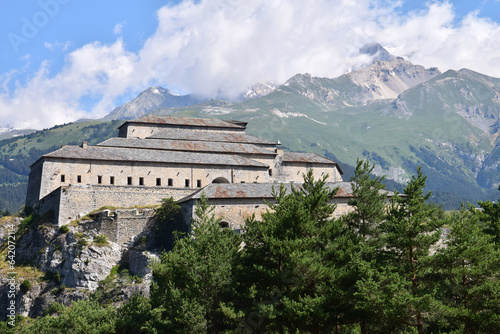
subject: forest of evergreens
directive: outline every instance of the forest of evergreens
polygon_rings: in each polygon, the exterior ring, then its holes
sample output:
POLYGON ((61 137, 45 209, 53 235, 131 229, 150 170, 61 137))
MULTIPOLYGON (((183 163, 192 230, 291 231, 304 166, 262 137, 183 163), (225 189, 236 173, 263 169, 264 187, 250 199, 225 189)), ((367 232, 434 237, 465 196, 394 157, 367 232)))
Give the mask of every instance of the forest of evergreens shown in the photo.
MULTIPOLYGON (((100 305, 95 299, 79 301, 67 309, 56 303, 50 307, 46 316, 35 319, 17 319, 17 326, 10 329, 6 322, 0 324, 0 333, 313 333, 500 333, 500 203, 480 202, 480 210, 465 205, 458 211, 447 213, 427 203, 430 194, 424 191, 426 177, 419 168, 404 189, 404 196, 396 193, 387 204, 381 178, 369 176, 373 168, 367 161, 359 161, 353 179, 357 184, 351 201, 354 211, 340 218, 331 218, 336 206, 330 202, 335 193, 324 187, 325 180, 314 180, 311 173, 305 176, 303 185, 286 194, 284 188, 276 189, 276 200, 261 220, 249 219, 241 235, 220 226, 205 198, 200 201, 190 233, 186 237, 178 236, 172 250, 163 254, 160 261, 153 266, 153 280, 150 297, 136 296, 119 308, 100 305)), ((173 201, 166 201, 157 214, 168 225, 177 206, 173 201)))

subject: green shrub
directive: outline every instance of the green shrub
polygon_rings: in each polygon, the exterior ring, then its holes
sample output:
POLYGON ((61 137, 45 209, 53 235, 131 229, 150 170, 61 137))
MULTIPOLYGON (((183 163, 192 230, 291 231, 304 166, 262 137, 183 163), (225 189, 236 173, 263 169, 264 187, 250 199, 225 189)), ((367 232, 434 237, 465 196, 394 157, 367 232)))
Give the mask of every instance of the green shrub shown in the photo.
POLYGON ((95 245, 99 246, 103 246, 108 244, 108 241, 106 236, 104 235, 99 235, 95 236, 93 241, 95 245))
POLYGON ((145 245, 147 241, 147 237, 145 236, 144 236, 140 238, 135 241, 134 246, 138 246, 145 245))
POLYGON ((61 280, 60 275, 58 271, 57 270, 54 274, 54 279, 56 283, 60 284, 61 282, 61 280))
POLYGON ((23 293, 27 293, 32 287, 30 280, 26 279, 20 284, 20 288, 23 293))
POLYGON ((87 239, 86 239, 82 237, 83 238, 79 239, 77 243, 80 248, 83 248, 88 245, 87 239))
POLYGON ((59 228, 59 232, 63 234, 66 233, 70 232, 69 231, 69 227, 66 225, 64 225, 59 228))

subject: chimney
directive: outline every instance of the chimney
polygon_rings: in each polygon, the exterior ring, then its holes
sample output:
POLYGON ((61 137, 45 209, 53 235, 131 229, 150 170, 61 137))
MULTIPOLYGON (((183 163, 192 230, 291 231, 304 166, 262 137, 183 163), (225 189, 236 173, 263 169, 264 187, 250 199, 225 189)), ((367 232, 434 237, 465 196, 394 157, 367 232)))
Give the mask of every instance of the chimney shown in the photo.
POLYGON ((85 141, 83 141, 81 147, 84 149, 88 148, 87 147, 87 142, 85 141))

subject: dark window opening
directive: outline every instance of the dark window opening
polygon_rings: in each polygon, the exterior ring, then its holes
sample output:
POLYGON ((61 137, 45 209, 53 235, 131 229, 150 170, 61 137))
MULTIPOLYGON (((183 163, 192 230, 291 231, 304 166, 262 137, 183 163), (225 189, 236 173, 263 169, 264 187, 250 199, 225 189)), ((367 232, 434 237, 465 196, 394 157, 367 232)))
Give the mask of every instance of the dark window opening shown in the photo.
POLYGON ((219 177, 215 179, 211 182, 214 183, 230 183, 227 179, 222 177, 219 177))
POLYGON ((202 187, 202 181, 201 180, 197 180, 197 187, 200 188, 202 187))
POLYGON ((81 175, 77 175, 77 183, 81 183, 82 181, 81 175))
POLYGON ((127 177, 127 185, 132 185, 132 177, 127 177))
POLYGON ((98 184, 102 184, 102 176, 98 176, 97 178, 97 182, 98 184))
POLYGON ((114 176, 110 176, 110 184, 113 185, 114 185, 114 180, 115 182, 114 176))
POLYGON ((229 223, 224 221, 222 221, 219 223, 220 227, 224 228, 228 228, 229 227, 229 223))
POLYGON ((144 184, 144 177, 139 177, 139 185, 143 186, 144 184))
POLYGON ((190 187, 190 180, 189 179, 185 179, 185 187, 190 187))
POLYGON ((173 179, 169 178, 168 181, 168 186, 173 186, 173 179))
POLYGON ((270 169, 268 170, 269 176, 272 176, 272 169, 270 169))
POLYGON ((156 178, 156 186, 161 186, 161 178, 156 178))
POLYGON ((65 180, 65 175, 61 175, 60 178, 61 182, 63 182, 64 184, 65 180))

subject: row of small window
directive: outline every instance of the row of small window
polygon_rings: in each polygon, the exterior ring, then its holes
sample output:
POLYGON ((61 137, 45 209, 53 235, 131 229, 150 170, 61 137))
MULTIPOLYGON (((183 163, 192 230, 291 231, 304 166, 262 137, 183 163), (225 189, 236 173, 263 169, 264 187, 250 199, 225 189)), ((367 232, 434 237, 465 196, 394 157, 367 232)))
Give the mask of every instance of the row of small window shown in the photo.
MULTIPOLYGON (((167 186, 171 187, 174 186, 174 182, 172 178, 168 178, 167 181, 167 186)), ((109 180, 109 184, 114 186, 115 182, 115 177, 110 175, 109 180)), ((127 177, 127 185, 133 185, 133 177, 127 177)), ((190 187, 190 179, 185 179, 184 182, 184 186, 188 188, 190 187)), ((102 184, 103 182, 103 176, 97 176, 97 184, 102 184)), ((140 187, 145 185, 144 181, 144 177, 139 177, 139 183, 140 187)), ((156 178, 156 186, 162 186, 162 179, 160 178, 156 178)), ((196 186, 199 188, 203 187, 202 186, 202 181, 200 180, 196 180, 196 186)), ((82 183, 82 177, 81 175, 77 175, 77 183, 82 183)), ((61 175, 60 179, 63 184, 65 181, 65 175, 61 175)))

